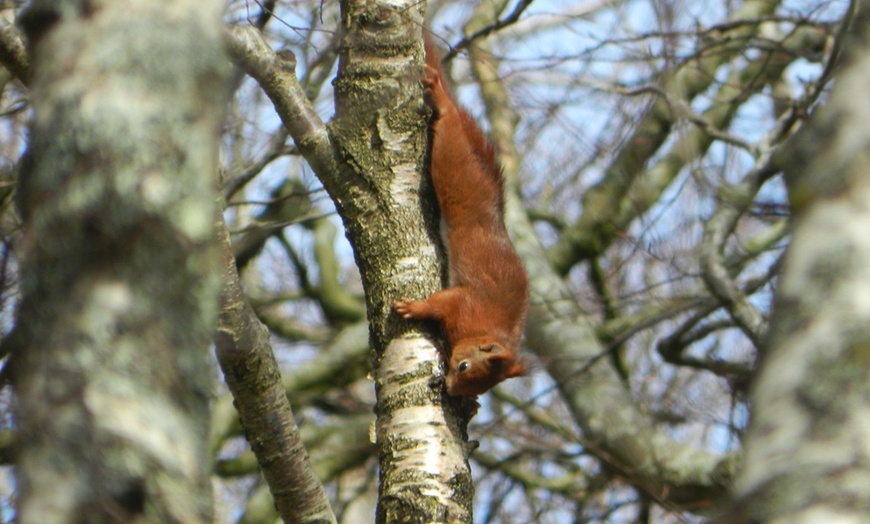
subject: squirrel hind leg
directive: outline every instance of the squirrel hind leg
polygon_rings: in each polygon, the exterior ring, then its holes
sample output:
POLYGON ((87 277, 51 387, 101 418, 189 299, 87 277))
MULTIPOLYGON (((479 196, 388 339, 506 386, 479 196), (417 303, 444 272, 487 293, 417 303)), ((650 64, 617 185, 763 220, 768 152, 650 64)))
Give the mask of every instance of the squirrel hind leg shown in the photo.
POLYGON ((426 65, 426 73, 421 80, 425 88, 425 92, 427 100, 434 110, 437 116, 440 117, 450 112, 455 105, 450 95, 446 90, 440 72, 426 65))

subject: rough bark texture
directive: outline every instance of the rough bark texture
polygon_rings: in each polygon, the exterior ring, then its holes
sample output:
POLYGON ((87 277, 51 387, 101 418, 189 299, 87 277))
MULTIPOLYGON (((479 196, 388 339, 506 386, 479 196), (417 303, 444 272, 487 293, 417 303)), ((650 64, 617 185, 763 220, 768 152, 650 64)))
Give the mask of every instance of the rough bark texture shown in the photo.
POLYGON ((216 353, 248 440, 271 491, 275 505, 284 523, 330 524, 336 522, 322 485, 315 475, 295 422, 290 404, 282 384, 280 371, 269 341, 269 331, 257 318, 242 290, 226 227, 221 218, 220 224, 224 269, 224 281, 216 342, 216 353))
POLYGON ((0 19, 0 63, 20 80, 25 83, 29 82, 30 72, 30 65, 25 44, 19 29, 5 19, 0 19))
POLYGON ((342 3, 342 14, 346 35, 340 51, 339 75, 335 82, 336 116, 332 130, 343 160, 357 172, 343 185, 349 201, 334 193, 351 240, 366 292, 376 370, 377 410, 376 440, 380 455, 381 471, 377 522, 393 522, 403 519, 419 522, 470 522, 473 490, 467 458, 466 437, 458 415, 460 402, 446 397, 441 382, 431 382, 442 374, 439 368, 441 357, 428 332, 410 328, 390 311, 393 300, 403 297, 422 298, 441 288, 442 273, 437 252, 437 223, 433 218, 434 195, 424 173, 427 114, 419 81, 422 72, 421 5, 412 1, 389 4, 385 2, 349 1, 342 3), (424 229, 423 209, 428 227, 424 229))
POLYGON ((818 111, 798 136, 778 157, 784 167, 792 201, 798 214, 776 297, 768 347, 752 396, 754 411, 745 446, 746 462, 736 482, 737 507, 721 522, 856 522, 866 522, 870 506, 870 359, 870 228, 870 128, 867 124, 870 99, 866 86, 870 80, 870 4, 859 1, 852 32, 846 42, 846 63, 826 107, 818 111))
POLYGON ((17 519, 23 523, 102 522, 144 519, 149 522, 210 523, 212 510, 206 440, 211 384, 208 350, 217 311, 219 277, 214 228, 217 143, 226 97, 226 59, 221 51, 220 2, 68 2, 35 2, 21 18, 31 42, 33 122, 30 148, 21 173, 20 201, 26 226, 22 278, 22 300, 16 329, 11 340, 19 427, 17 519))
POLYGON ((402 297, 422 298, 441 288, 443 273, 438 252, 438 227, 434 212, 434 196, 424 172, 428 114, 419 81, 422 71, 421 4, 414 2, 387 3, 367 1, 341 3, 344 36, 340 49, 339 75, 335 82, 336 117, 329 129, 319 120, 293 74, 293 57, 272 52, 254 31, 236 28, 229 36, 232 57, 263 87, 293 139, 335 203, 352 244, 366 294, 378 400, 375 441, 380 453, 381 473, 378 522, 390 522, 401 519, 418 522, 470 522, 473 493, 464 426, 460 416, 469 407, 461 401, 446 397, 439 378, 441 356, 433 341, 431 326, 403 323, 391 310, 392 301, 402 297))

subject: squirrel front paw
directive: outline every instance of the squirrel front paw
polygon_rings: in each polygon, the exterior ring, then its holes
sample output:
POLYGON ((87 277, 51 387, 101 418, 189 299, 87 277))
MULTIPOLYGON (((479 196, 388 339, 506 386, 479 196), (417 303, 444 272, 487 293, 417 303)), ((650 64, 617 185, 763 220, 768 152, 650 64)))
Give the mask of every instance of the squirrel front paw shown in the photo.
POLYGON ((404 299, 397 300, 393 302, 393 308, 402 318, 407 319, 413 319, 412 305, 412 301, 406 298, 402 298, 404 299))

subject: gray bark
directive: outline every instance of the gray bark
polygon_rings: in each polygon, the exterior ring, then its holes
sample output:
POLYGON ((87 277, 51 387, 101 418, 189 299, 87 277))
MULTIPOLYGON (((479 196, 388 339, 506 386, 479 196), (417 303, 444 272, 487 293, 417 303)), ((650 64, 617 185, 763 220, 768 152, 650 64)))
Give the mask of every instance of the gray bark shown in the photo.
POLYGON ((257 459, 274 500, 274 504, 284 523, 330 524, 336 522, 323 487, 314 472, 294 418, 290 403, 283 387, 277 361, 269 343, 269 331, 257 318, 243 292, 226 227, 221 218, 218 227, 221 233, 224 269, 224 287, 222 292, 217 335, 215 340, 216 354, 250 445, 257 459))
POLYGON ((736 506, 723 522, 809 523, 814 522, 866 522, 870 511, 870 425, 870 306, 866 297, 870 296, 870 191, 870 127, 865 113, 870 107, 870 97, 866 87, 870 79, 870 4, 858 1, 851 33, 845 41, 846 61, 826 106, 816 112, 801 133, 776 157, 785 170, 789 193, 796 215, 792 241, 787 251, 776 297, 766 353, 752 394, 753 414, 745 445, 745 464, 735 483, 736 506))
POLYGON ((136 519, 151 522, 211 522, 212 510, 206 440, 211 386, 208 350, 216 316, 220 277, 214 232, 217 144, 226 98, 226 59, 221 51, 220 2, 35 2, 21 18, 31 43, 33 122, 28 155, 21 172, 20 203, 26 226, 18 324, 11 338, 19 440, 17 518, 21 523, 103 522, 136 519))

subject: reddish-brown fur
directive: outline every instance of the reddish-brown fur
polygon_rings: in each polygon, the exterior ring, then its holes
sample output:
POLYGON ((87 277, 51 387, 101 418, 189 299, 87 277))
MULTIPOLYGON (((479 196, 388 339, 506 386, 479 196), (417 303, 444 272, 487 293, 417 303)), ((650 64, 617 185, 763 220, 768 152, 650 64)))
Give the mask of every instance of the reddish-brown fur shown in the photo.
POLYGON ((405 319, 435 319, 442 323, 450 350, 446 382, 448 394, 455 396, 474 396, 484 393, 505 379, 524 374, 527 369, 518 352, 528 306, 529 287, 527 274, 509 239, 504 222, 504 182, 493 147, 470 114, 456 103, 446 84, 437 51, 431 41, 426 38, 426 73, 423 80, 429 102, 434 110, 432 127, 431 176, 446 229, 451 286, 421 301, 400 300, 394 303, 394 309, 405 319))

